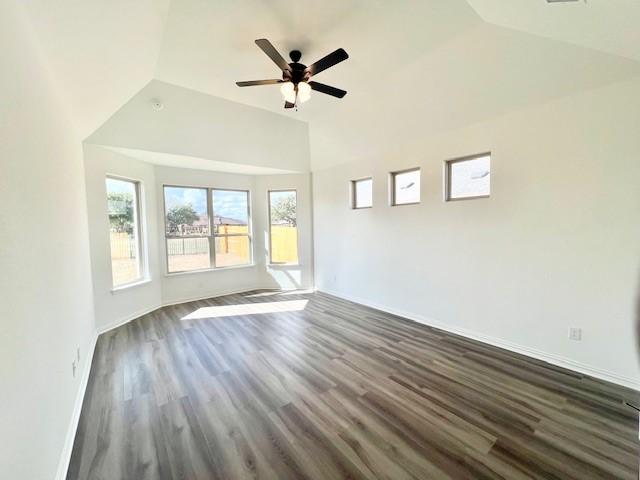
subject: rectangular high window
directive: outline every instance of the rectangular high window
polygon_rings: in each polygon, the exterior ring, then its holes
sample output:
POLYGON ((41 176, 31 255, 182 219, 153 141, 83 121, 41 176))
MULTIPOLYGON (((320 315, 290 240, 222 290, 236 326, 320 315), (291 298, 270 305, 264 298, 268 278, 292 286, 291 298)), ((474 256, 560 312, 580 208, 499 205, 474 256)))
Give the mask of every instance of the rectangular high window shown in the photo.
POLYGON ((489 153, 450 160, 446 162, 445 166, 446 186, 446 201, 453 200, 481 198, 485 198, 490 196, 490 187, 491 155, 489 153))
POLYGON ((249 192, 244 190, 229 190, 193 187, 164 186, 165 210, 165 232, 167 248, 167 269, 169 273, 185 272, 234 266, 249 265, 252 261, 252 248, 250 222, 249 192))
POLYGON ((353 209, 372 208, 372 187, 373 185, 372 178, 363 178, 365 179, 354 180, 351 182, 352 204, 353 209))
POLYGON ((111 256, 112 282, 113 287, 122 287, 140 281, 144 276, 142 233, 140 221, 140 182, 112 177, 106 177, 106 184, 111 256))
POLYGON ((273 264, 298 264, 298 241, 297 218, 297 194, 295 190, 284 190, 280 191, 269 191, 270 242, 270 262, 273 264))
POLYGON ((412 169, 391 173, 391 205, 393 206, 415 204, 420 203, 420 167, 412 169))

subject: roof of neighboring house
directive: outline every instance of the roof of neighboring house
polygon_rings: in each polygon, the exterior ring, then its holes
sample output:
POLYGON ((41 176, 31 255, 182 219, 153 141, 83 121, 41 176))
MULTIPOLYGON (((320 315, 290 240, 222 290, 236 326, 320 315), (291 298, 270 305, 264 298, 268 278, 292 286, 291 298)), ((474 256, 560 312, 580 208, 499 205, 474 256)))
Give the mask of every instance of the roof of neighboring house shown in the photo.
POLYGON ((218 225, 222 224, 229 225, 246 225, 246 222, 228 217, 214 215, 214 225, 218 225))

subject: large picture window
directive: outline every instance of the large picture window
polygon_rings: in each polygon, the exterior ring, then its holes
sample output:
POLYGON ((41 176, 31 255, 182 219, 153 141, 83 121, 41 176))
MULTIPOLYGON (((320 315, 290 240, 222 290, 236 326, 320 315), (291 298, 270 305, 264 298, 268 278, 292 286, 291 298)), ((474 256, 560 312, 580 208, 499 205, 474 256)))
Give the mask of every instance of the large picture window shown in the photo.
POLYGON ((273 264, 298 264, 298 241, 297 218, 297 194, 295 190, 284 190, 280 191, 269 191, 270 238, 270 262, 273 264))
POLYGON ((140 281, 144 276, 144 267, 142 259, 143 248, 140 221, 140 186, 139 182, 117 178, 107 177, 106 184, 111 256, 112 280, 113 287, 120 287, 140 281))
POLYGON ((249 200, 249 191, 224 190, 195 187, 164 186, 165 210, 165 230, 167 250, 167 272, 174 273, 250 264, 252 259, 251 248, 249 200))

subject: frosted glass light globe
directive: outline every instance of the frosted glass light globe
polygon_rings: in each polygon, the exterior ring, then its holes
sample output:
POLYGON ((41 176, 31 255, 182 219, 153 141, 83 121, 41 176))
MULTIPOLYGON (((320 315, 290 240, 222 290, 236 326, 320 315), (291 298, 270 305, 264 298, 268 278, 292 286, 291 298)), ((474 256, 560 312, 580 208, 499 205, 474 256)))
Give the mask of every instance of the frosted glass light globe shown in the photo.
POLYGON ((298 96, 299 100, 303 103, 309 100, 311 95, 311 88, 309 84, 305 82, 300 82, 298 85, 298 96))
POLYGON ((295 103, 296 99, 296 94, 294 84, 291 82, 286 82, 282 84, 280 89, 283 96, 285 100, 286 101, 290 103, 295 103))

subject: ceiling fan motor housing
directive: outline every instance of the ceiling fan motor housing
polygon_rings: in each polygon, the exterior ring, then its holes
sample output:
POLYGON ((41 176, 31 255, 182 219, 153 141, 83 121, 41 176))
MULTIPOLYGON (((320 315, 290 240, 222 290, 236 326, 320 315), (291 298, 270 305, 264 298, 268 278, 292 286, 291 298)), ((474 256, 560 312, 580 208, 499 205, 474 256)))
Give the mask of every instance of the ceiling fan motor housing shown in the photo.
POLYGON ((301 52, 297 50, 294 50, 289 53, 291 60, 294 62, 289 63, 290 71, 283 71, 283 80, 290 81, 296 85, 302 81, 308 81, 311 75, 308 71, 306 71, 307 66, 303 64, 299 63, 301 56, 301 52))

